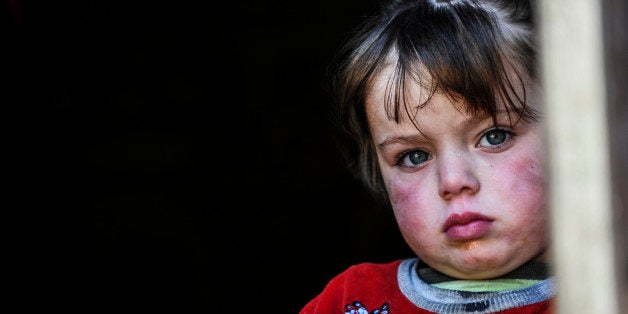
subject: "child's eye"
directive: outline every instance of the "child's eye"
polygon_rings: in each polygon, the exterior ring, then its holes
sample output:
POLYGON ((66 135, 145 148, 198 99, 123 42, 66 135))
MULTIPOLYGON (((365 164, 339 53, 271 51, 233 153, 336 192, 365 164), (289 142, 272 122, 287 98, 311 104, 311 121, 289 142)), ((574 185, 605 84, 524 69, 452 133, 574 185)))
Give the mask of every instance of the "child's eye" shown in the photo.
POLYGON ((408 167, 416 167, 429 160, 430 158, 430 154, 422 150, 411 150, 413 151, 408 151, 402 154, 399 159, 399 163, 403 166, 408 167))
POLYGON ((491 129, 483 134, 477 146, 484 147, 492 147, 499 146, 509 141, 514 134, 510 131, 502 129, 491 129))

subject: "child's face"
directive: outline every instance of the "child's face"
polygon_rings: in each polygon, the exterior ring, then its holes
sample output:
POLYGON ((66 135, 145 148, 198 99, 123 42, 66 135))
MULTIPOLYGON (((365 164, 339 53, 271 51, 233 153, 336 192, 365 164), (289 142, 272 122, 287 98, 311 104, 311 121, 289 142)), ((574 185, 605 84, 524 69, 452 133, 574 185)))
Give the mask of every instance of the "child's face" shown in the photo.
MULTIPOLYGON (((513 127, 505 114, 499 114, 497 127, 489 116, 478 117, 466 115, 461 103, 453 104, 463 109, 458 111, 447 97, 437 93, 428 105, 417 112, 415 120, 424 134, 420 134, 407 116, 398 124, 388 119, 383 107, 387 72, 383 72, 367 99, 367 111, 369 123, 378 154, 380 168, 402 235, 414 252, 430 266, 453 277, 468 279, 484 279, 503 275, 542 253, 548 243, 546 226, 542 129, 538 123, 528 123, 513 116, 513 127)), ((410 92, 410 99, 419 100, 420 87, 414 87, 410 92)), ((529 103, 538 104, 538 95, 528 95, 529 103)))

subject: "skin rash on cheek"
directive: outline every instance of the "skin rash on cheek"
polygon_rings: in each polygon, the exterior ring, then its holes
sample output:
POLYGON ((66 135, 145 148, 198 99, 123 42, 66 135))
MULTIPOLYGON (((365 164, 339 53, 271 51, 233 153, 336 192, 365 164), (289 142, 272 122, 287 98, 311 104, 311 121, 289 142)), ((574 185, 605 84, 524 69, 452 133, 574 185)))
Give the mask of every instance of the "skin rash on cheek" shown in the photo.
MULTIPOLYGON (((421 195, 425 195, 425 193, 417 193, 418 190, 430 188, 428 184, 426 184, 425 176, 420 177, 418 176, 412 176, 411 182, 407 178, 403 178, 393 175, 386 179, 385 185, 388 189, 388 192, 391 203, 395 206, 411 201, 413 203, 422 203, 421 199, 417 199, 421 195)), ((436 197, 438 197, 438 192, 435 188, 434 192, 436 197)))
POLYGON ((544 194, 545 184, 543 169, 537 160, 530 157, 519 160, 514 160, 506 166, 512 172, 517 174, 518 180, 514 181, 511 187, 512 191, 518 191, 521 193, 535 193, 544 194))
MULTIPOLYGON (((418 201, 413 199, 426 194, 423 192, 419 193, 418 191, 428 188, 431 183, 429 179, 432 174, 421 171, 421 173, 402 173, 394 166, 388 162, 382 152, 378 152, 378 163, 381 175, 389 197, 389 200, 393 206, 410 202, 415 203, 418 201)), ((383 139, 378 139, 375 143, 383 141, 383 139)))

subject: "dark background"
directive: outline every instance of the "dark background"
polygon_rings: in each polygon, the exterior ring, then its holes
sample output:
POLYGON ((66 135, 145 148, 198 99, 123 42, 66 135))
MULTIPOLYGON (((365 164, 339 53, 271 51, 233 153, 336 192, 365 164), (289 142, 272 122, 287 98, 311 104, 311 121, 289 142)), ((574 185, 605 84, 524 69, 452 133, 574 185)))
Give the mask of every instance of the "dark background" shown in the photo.
POLYGON ((86 313, 163 312, 177 313, 246 312, 295 313, 336 274, 352 264, 365 261, 388 261, 410 255, 388 210, 379 206, 345 170, 334 142, 336 134, 328 116, 327 67, 343 40, 375 8, 374 1, 243 1, 233 2, 185 1, 5 1, 7 72, 13 104, 26 113, 14 116, 19 124, 6 137, 18 136, 19 177, 14 184, 29 191, 20 200, 20 228, 13 236, 27 244, 19 245, 18 292, 28 297, 20 307, 86 313))
MULTIPOLYGON (((333 142, 337 133, 329 121, 326 70, 335 52, 355 27, 375 9, 376 0, 308 1, 271 0, 227 2, 191 1, 46 1, 8 0, 2 1, 3 109, 4 204, 3 217, 5 272, 9 276, 7 298, 22 312, 59 311, 66 313, 177 313, 248 312, 295 313, 335 275, 353 263, 386 261, 411 255, 397 231, 391 212, 377 204, 345 170, 333 142)), ((612 18, 605 19, 606 53, 609 84, 611 146, 614 187, 618 199, 616 229, 621 274, 628 279, 627 234, 626 195, 626 108, 626 6, 622 1, 604 0, 605 10, 612 18)), ((627 304, 628 280, 623 280, 623 304, 627 304)))

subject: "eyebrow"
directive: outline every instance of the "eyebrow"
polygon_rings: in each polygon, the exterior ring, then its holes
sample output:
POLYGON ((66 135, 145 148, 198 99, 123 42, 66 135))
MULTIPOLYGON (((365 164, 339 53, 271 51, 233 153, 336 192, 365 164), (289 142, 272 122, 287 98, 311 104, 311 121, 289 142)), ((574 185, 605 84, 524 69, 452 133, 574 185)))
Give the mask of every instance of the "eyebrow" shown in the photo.
POLYGON ((408 136, 404 136, 388 137, 381 142, 377 146, 381 149, 386 151, 386 147, 396 144, 415 144, 420 142, 424 140, 425 138, 424 136, 420 135, 410 135, 408 136))
MULTIPOLYGON (((480 123, 486 120, 493 119, 489 114, 484 113, 484 114, 477 115, 464 120, 460 122, 458 127, 463 129, 472 125, 480 123)), ((503 109, 499 109, 495 115, 495 123, 505 118, 510 123, 512 123, 512 125, 516 125, 519 120, 522 120, 515 114, 514 120, 512 119, 511 112, 507 110, 503 109)))
MULTIPOLYGON (((459 129, 463 129, 467 128, 472 125, 477 124, 484 121, 493 118, 488 114, 485 113, 480 115, 476 115, 470 118, 464 120, 459 123, 458 126, 459 129)), ((503 115, 507 115, 507 113, 504 109, 504 111, 501 110, 496 113, 496 117, 498 118, 503 115)))

